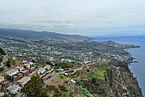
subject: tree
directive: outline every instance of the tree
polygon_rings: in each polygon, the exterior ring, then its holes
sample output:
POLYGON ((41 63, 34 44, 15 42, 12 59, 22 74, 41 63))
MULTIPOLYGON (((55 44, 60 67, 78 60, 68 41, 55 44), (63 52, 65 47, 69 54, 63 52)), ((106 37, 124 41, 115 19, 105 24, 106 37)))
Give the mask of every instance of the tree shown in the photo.
POLYGON ((61 67, 65 69, 67 68, 71 68, 74 67, 74 64, 67 62, 59 62, 54 65, 61 67))
POLYGON ((11 65, 16 65, 20 64, 20 61, 18 59, 14 59, 11 57, 9 57, 7 63, 6 61, 6 66, 9 67, 13 66, 11 65))
POLYGON ((1 48, 0 49, 0 54, 5 55, 6 55, 5 51, 1 48))
POLYGON ((59 85, 59 89, 64 92, 67 92, 68 91, 66 87, 64 86, 59 85))
POLYGON ((57 86, 53 85, 49 85, 45 86, 47 87, 49 94, 53 95, 53 97, 71 97, 73 96, 68 96, 72 94, 72 92, 69 92, 67 88, 65 86, 61 85, 57 86))
POLYGON ((4 70, 3 66, 1 69, 0 67, 0 73, 4 71, 4 70))
POLYGON ((11 66, 10 60, 9 59, 6 63, 6 66, 10 68, 11 66))
POLYGON ((53 66, 53 65, 50 61, 46 61, 46 64, 53 66))
POLYGON ((0 57, 0 63, 4 60, 2 59, 4 58, 0 57))
POLYGON ((22 88, 22 93, 26 94, 27 96, 28 97, 49 97, 47 93, 47 89, 45 88, 45 84, 42 78, 37 74, 36 75, 32 77, 30 81, 22 88))
POLYGON ((49 92, 54 91, 55 92, 59 92, 58 88, 54 85, 47 85, 46 87, 49 92))

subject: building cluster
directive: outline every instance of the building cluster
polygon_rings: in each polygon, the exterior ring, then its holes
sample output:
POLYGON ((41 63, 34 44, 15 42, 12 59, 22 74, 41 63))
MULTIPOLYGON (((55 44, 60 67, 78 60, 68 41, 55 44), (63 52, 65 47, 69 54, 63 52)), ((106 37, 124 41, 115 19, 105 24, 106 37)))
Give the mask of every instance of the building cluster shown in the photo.
POLYGON ((0 74, 0 92, 1 96, 2 94, 4 95, 5 93, 10 94, 14 94, 19 93, 19 92, 31 78, 33 75, 38 74, 42 77, 44 77, 48 74, 51 74, 53 70, 53 68, 49 65, 48 65, 41 67, 37 67, 32 63, 34 62, 22 61, 22 64, 19 66, 12 68, 10 68, 10 69, 3 72, 3 74, 0 74))

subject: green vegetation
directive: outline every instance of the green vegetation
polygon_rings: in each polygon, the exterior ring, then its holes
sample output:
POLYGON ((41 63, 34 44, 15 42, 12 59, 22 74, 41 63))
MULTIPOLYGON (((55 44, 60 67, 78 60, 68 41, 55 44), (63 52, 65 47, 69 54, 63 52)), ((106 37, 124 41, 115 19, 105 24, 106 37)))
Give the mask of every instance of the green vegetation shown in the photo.
POLYGON ((4 58, 0 57, 0 63, 4 60, 2 59, 4 58))
POLYGON ((22 88, 22 93, 26 94, 27 96, 28 97, 49 97, 47 93, 47 89, 45 88, 45 84, 42 78, 37 74, 38 75, 33 76, 29 82, 22 88))
POLYGON ((59 90, 65 92, 67 92, 68 91, 66 87, 64 86, 59 85, 59 90))
POLYGON ((58 76, 62 79, 66 79, 68 77, 62 74, 58 76))
POLYGON ((67 62, 59 62, 54 65, 61 67, 65 69, 74 67, 74 64, 67 62))
POLYGON ((68 91, 67 87, 66 87, 63 85, 56 86, 54 85, 49 85, 45 86, 47 87, 49 94, 54 95, 50 97, 74 97, 72 92, 68 91))
POLYGON ((95 66, 99 69, 104 70, 111 69, 111 67, 110 66, 105 64, 103 64, 95 66))
POLYGON ((57 93, 58 91, 58 90, 56 86, 54 85, 47 85, 46 88, 51 91, 52 90, 56 91, 57 93))
POLYGON ((9 59, 6 63, 6 66, 10 68, 11 66, 10 60, 9 59))
POLYGON ((46 64, 53 66, 53 65, 50 61, 46 61, 46 64))
POLYGON ((11 67, 13 65, 19 65, 20 64, 20 60, 16 59, 14 59, 11 57, 9 57, 7 63, 6 61, 6 66, 9 67, 11 67))
POLYGON ((35 63, 36 68, 37 67, 41 67, 41 64, 37 63, 35 63))
POLYGON ((98 65, 96 66, 98 70, 95 72, 89 73, 89 75, 87 75, 91 78, 94 78, 105 79, 104 75, 105 77, 105 73, 107 69, 111 69, 111 67, 110 66, 105 64, 100 64, 102 65, 98 65))
POLYGON ((105 75, 103 71, 98 71, 94 73, 90 73, 89 76, 91 78, 95 78, 104 79, 104 77, 105 75))
POLYGON ((4 69, 5 68, 0 68, 0 74, 4 69))
POLYGON ((90 97, 96 97, 92 95, 86 88, 80 87, 79 88, 80 90, 85 96, 90 97))
POLYGON ((6 55, 6 53, 0 46, 0 54, 5 55, 6 55))
POLYGON ((77 78, 79 75, 81 71, 79 70, 78 70, 72 74, 71 77, 73 78, 77 78))
POLYGON ((42 59, 40 59, 35 62, 37 66, 41 66, 46 64, 46 61, 45 60, 41 58, 42 59))

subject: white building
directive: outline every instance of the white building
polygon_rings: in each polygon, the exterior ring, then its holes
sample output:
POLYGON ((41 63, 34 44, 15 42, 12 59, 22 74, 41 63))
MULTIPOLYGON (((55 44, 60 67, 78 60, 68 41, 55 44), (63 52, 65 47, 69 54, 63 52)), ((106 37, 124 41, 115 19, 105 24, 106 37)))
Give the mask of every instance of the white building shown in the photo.
POLYGON ((45 68, 40 67, 37 71, 38 74, 44 74, 46 70, 45 68))
POLYGON ((10 76, 10 77, 15 75, 20 72, 19 71, 18 69, 11 69, 11 70, 6 72, 5 75, 10 76))
POLYGON ((19 85, 12 85, 8 87, 7 90, 8 90, 10 94, 14 94, 18 93, 21 88, 19 85))

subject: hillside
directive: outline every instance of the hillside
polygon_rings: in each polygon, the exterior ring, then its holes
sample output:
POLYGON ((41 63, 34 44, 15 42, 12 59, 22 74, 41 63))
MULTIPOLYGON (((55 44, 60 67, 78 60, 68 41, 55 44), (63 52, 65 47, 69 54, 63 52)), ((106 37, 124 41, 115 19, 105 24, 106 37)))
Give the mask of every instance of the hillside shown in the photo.
POLYGON ((56 33, 52 32, 42 31, 37 31, 27 30, 13 29, 4 29, 0 28, 0 36, 5 37, 11 37, 24 39, 37 40, 51 39, 58 40, 69 40, 78 41, 85 40, 89 40, 89 38, 85 36, 75 35, 69 35, 56 33))

